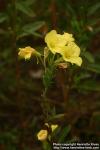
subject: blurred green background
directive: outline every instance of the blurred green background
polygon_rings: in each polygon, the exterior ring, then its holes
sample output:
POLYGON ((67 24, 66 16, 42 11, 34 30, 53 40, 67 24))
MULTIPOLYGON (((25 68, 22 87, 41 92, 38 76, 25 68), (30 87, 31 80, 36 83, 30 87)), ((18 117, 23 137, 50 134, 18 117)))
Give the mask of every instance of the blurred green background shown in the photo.
POLYGON ((44 124, 40 102, 41 104, 41 95, 43 91, 42 76, 43 71, 41 67, 41 64, 37 64, 35 59, 27 62, 18 58, 18 47, 24 47, 29 45, 40 51, 43 51, 43 47, 45 46, 44 39, 45 34, 51 30, 54 29, 61 33, 66 32, 72 33, 81 49, 81 57, 83 58, 83 62, 82 67, 75 67, 75 71, 71 74, 66 70, 65 72, 63 69, 57 70, 56 76, 55 76, 51 87, 48 92, 48 97, 51 103, 52 107, 51 113, 58 114, 62 115, 55 115, 54 119, 52 117, 52 122, 59 124, 62 128, 61 133, 62 141, 64 142, 72 140, 74 141, 95 142, 100 142, 100 133, 99 135, 100 127, 100 43, 100 0, 40 0, 0 0, 0 150, 42 150, 41 143, 37 139, 36 134, 44 124), (65 115, 63 118, 64 107, 63 109, 64 100, 67 100, 67 105, 65 115), (71 127, 66 130, 66 126, 71 127), (66 135, 63 134, 65 131, 66 135))

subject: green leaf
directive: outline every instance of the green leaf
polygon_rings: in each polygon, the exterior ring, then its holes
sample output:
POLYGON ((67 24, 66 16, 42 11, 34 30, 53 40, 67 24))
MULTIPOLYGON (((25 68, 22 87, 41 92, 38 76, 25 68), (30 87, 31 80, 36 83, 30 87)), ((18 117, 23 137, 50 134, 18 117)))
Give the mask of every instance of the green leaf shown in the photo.
POLYGON ((61 132, 60 136, 58 140, 58 143, 64 142, 64 141, 71 129, 71 128, 70 124, 69 126, 65 127, 61 130, 61 132))
POLYGON ((80 84, 76 85, 76 88, 80 89, 84 91, 84 90, 89 91, 96 91, 100 92, 100 83, 96 82, 97 81, 87 80, 89 81, 84 81, 84 84, 82 81, 80 84))
POLYGON ((27 3, 23 1, 22 2, 18 2, 17 0, 16 5, 16 9, 29 16, 30 17, 34 17, 35 15, 35 14, 31 8, 30 8, 28 4, 27 6, 27 3))
POLYGON ((47 68, 45 73, 43 77, 43 83, 46 88, 50 87, 52 83, 53 75, 53 70, 49 69, 50 68, 47 68))
POLYGON ((0 13, 0 23, 2 23, 8 19, 8 15, 7 17, 6 13, 0 13))
POLYGON ((70 6, 70 3, 66 3, 66 7, 69 13, 70 11, 71 15, 76 16, 76 12, 73 8, 71 4, 70 6))
POLYGON ((28 7, 29 6, 35 3, 36 0, 26 0, 25 3, 28 7))
POLYGON ((52 150, 50 143, 46 141, 43 141, 42 144, 43 146, 43 150, 52 150))
POLYGON ((99 64, 94 63, 93 64, 89 64, 82 66, 84 69, 97 73, 100 73, 100 64, 98 63, 99 64))
POLYGON ((81 80, 86 79, 90 77, 91 77, 90 73, 84 72, 85 73, 81 72, 80 74, 74 76, 74 80, 75 84, 81 83, 80 82, 81 80))
POLYGON ((87 16, 88 15, 89 16, 94 14, 99 8, 100 10, 100 2, 96 3, 96 4, 91 6, 88 10, 87 16))
POLYGON ((57 114, 49 118, 51 120, 59 119, 64 117, 66 115, 64 114, 57 114))
POLYGON ((78 22, 76 17, 74 17, 71 22, 71 24, 75 31, 79 32, 79 34, 81 30, 80 27, 79 20, 78 22))
POLYGON ((41 37, 43 36, 39 33, 35 32, 32 34, 37 37, 41 37))
POLYGON ((93 56, 90 52, 87 51, 86 50, 83 54, 86 59, 91 63, 94 63, 95 61, 94 57, 93 56))
MULTIPOLYGON (((94 26, 98 23, 100 22, 100 18, 92 18, 94 19, 89 19, 88 22, 89 27, 90 26, 94 26)), ((94 27, 93 30, 95 29, 94 27)))
POLYGON ((28 24, 23 27, 23 31, 27 31, 27 29, 29 33, 30 31, 30 33, 35 31, 39 29, 39 28, 45 24, 45 22, 43 21, 36 21, 38 22, 28 24))
POLYGON ((19 38, 30 35, 40 36, 40 34, 36 33, 37 30, 42 27, 42 26, 46 23, 42 21, 38 21, 34 23, 30 23, 24 26, 21 31, 18 32, 20 32, 18 36, 18 38, 19 38))

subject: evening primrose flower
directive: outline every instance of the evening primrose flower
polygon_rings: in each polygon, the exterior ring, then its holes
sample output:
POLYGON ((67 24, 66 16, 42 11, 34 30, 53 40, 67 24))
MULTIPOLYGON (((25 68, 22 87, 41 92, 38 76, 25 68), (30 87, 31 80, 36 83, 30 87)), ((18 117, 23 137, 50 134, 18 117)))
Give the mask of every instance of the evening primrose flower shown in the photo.
POLYGON ((47 123, 44 124, 49 128, 50 127, 53 133, 53 131, 59 126, 56 124, 52 124, 50 125, 47 123))
POLYGON ((63 58, 66 62, 71 62, 69 63, 75 64, 79 66, 81 66, 82 62, 82 58, 78 56, 80 55, 80 49, 74 42, 70 42, 68 45, 63 47, 62 50, 61 54, 63 58))
POLYGON ((52 133, 58 126, 56 123, 55 125, 51 125, 51 127, 52 133))
POLYGON ((28 46, 24 48, 19 48, 19 53, 18 54, 21 58, 25 58, 25 60, 28 59, 30 59, 32 55, 40 55, 40 53, 38 52, 33 48, 29 46, 28 46))
POLYGON ((56 30, 53 30, 51 31, 50 32, 46 34, 45 39, 45 43, 46 41, 47 46, 53 54, 57 53, 61 53, 62 47, 63 47, 70 42, 73 42, 74 40, 73 36, 71 35, 73 34, 65 33, 61 35, 62 34, 57 34, 56 30))
POLYGON ((48 135, 48 131, 46 130, 40 130, 38 134, 37 135, 38 140, 42 141, 46 140, 48 135))
MULTIPOLYGON (((39 131, 37 135, 38 140, 43 141, 45 141, 48 137, 49 141, 51 138, 50 134, 49 134, 47 129, 43 129, 39 131)), ((54 131, 58 126, 59 125, 55 124, 50 125, 47 123, 44 124, 49 128, 51 128, 51 132, 55 132, 54 131)))

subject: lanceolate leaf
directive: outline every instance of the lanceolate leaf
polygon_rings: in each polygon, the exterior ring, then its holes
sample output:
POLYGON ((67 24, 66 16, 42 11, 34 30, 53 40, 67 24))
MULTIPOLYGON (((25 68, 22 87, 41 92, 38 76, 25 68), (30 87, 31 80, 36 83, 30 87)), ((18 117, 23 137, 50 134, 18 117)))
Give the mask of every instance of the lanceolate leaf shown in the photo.
POLYGON ((96 91, 100 92, 100 83, 97 82, 97 81, 87 80, 89 81, 84 81, 84 83, 81 83, 77 85, 75 85, 76 87, 77 88, 84 91, 96 91))
POLYGON ((31 33, 37 30, 44 25, 45 22, 43 21, 36 21, 38 22, 28 24, 23 27, 22 30, 25 32, 30 32, 31 33))
POLYGON ((29 4, 28 6, 26 2, 17 2, 16 5, 16 9, 29 16, 29 17, 33 17, 35 14, 31 8, 30 9, 29 4))
POLYGON ((90 52, 86 51, 85 51, 83 55, 84 55, 84 56, 90 63, 94 63, 94 61, 95 61, 93 56, 90 52))
POLYGON ((89 64, 82 66, 84 69, 97 73, 100 73, 100 64, 92 63, 90 64, 89 64))
POLYGON ((87 16, 88 15, 89 16, 94 14, 97 10, 100 10, 100 2, 96 3, 96 4, 91 6, 88 10, 87 16))
POLYGON ((0 23, 2 23, 8 19, 8 17, 6 13, 0 13, 0 23))
MULTIPOLYGON (((34 23, 30 23, 24 26, 23 27, 19 32, 18 37, 19 39, 19 37, 23 37, 29 35, 37 35, 36 31, 44 25, 46 23, 43 21, 38 21, 34 23)), ((39 37, 39 34, 38 35, 39 37)))

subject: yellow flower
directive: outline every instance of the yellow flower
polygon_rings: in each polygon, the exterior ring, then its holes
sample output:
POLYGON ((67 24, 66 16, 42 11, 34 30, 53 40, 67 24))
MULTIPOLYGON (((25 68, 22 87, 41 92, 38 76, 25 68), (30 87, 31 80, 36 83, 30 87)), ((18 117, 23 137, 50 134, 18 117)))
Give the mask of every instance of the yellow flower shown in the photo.
POLYGON ((74 42, 70 42, 68 45, 63 47, 62 50, 61 54, 64 60, 73 64, 73 63, 79 66, 81 66, 82 62, 82 58, 78 56, 80 55, 80 49, 74 42))
POLYGON ((58 126, 56 123, 55 125, 51 125, 51 127, 52 133, 58 126))
POLYGON ((38 134, 37 135, 38 140, 42 141, 46 140, 48 135, 48 131, 46 130, 40 130, 38 134))
POLYGON ((49 124, 47 123, 44 124, 48 127, 51 127, 52 132, 59 126, 57 124, 53 124, 49 126, 49 124))
POLYGON ((28 46, 24 48, 19 48, 19 50, 20 50, 18 54, 21 58, 30 59, 32 55, 36 55, 39 54, 35 49, 29 46, 28 46))
POLYGON ((53 54, 58 53, 60 53, 62 49, 62 47, 63 47, 70 42, 73 42, 74 40, 73 36, 71 35, 73 34, 65 33, 61 35, 62 34, 57 34, 56 30, 53 30, 51 31, 50 32, 46 34, 45 39, 45 41, 48 47, 53 54))

